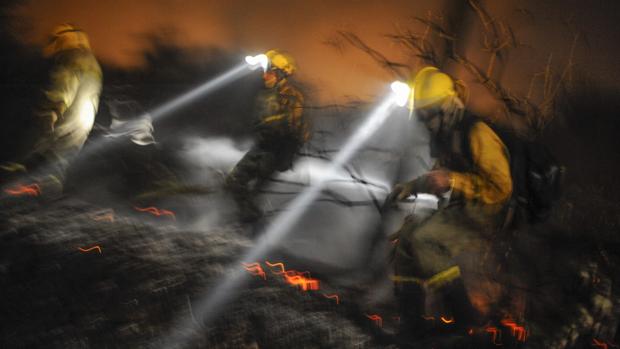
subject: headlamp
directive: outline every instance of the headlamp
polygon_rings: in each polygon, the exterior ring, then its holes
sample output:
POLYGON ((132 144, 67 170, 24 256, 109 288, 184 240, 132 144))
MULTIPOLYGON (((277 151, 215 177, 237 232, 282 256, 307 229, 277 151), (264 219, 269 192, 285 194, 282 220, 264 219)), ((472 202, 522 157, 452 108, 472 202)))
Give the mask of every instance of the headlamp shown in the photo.
POLYGON ((246 62, 250 67, 253 71, 254 70, 260 67, 262 68, 264 72, 268 69, 269 63, 269 58, 264 54, 258 54, 260 55, 250 56, 246 56, 245 59, 246 62))
POLYGON ((402 107, 406 105, 409 99, 410 94, 413 92, 411 87, 407 84, 400 81, 394 81, 391 85, 391 89, 395 95, 395 102, 397 105, 402 107))

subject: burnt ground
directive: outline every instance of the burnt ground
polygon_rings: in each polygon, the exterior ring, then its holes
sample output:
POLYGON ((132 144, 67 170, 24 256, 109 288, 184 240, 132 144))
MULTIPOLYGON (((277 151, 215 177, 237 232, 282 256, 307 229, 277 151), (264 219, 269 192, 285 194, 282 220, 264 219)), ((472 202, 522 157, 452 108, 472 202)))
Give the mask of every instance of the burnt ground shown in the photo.
MULTIPOLYGON (((68 198, 50 202, 38 202, 33 199, 12 199, 12 203, 4 204, 0 219, 2 223, 0 281, 3 292, 0 302, 3 316, 0 334, 4 347, 90 348, 140 348, 156 345, 179 319, 192 317, 192 306, 236 261, 242 251, 251 245, 251 241, 241 235, 238 227, 225 227, 209 232, 188 231, 176 228, 174 224, 146 223, 134 218, 116 216, 112 222, 99 207, 68 198), (78 247, 86 249, 94 246, 101 247, 84 253, 78 247)), ((187 331, 190 348, 278 348, 303 347, 329 348, 334 347, 384 347, 373 339, 373 327, 362 320, 363 314, 347 314, 320 292, 304 292, 284 284, 279 277, 269 274, 266 280, 251 275, 250 282, 225 312, 208 328, 199 325, 187 331)))
MULTIPOLYGON (((237 258, 253 244, 240 226, 231 225, 205 231, 183 229, 171 218, 127 215, 68 197, 52 200, 27 197, 3 199, 0 217, 0 286, 2 290, 0 337, 5 348, 143 348, 161 345, 179 321, 186 319, 192 325, 182 329, 188 348, 406 348, 392 336, 397 325, 397 310, 391 300, 370 308, 367 293, 373 286, 371 280, 363 280, 356 286, 341 286, 322 279, 320 289, 305 291, 288 285, 263 263, 265 278, 248 274, 248 283, 239 288, 237 296, 214 321, 204 325, 194 311, 199 300, 239 263, 237 258), (382 328, 367 318, 373 310, 382 317, 382 328), (325 295, 339 294, 339 304, 325 295)), ((511 248, 501 273, 503 282, 527 300, 525 308, 528 336, 525 342, 516 341, 505 328, 502 345, 492 345, 491 333, 481 334, 485 344, 470 344, 470 348, 494 347, 553 348, 587 348, 597 343, 615 344, 620 316, 617 277, 618 260, 610 246, 595 242, 584 244, 583 236, 553 229, 553 224, 535 231, 515 233, 511 239, 511 248)), ((561 205, 571 205, 568 197, 561 205)))

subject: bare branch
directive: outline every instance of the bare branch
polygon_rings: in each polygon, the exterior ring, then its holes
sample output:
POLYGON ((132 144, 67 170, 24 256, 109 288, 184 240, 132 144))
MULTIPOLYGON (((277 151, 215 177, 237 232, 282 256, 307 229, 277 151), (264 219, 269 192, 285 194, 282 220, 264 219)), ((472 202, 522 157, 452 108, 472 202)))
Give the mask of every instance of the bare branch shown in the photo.
POLYGON ((438 24, 433 22, 430 20, 418 17, 415 17, 414 19, 426 25, 431 30, 437 34, 440 38, 451 41, 455 41, 456 37, 452 34, 448 33, 443 27, 438 24))
POLYGON ((344 54, 345 44, 342 39, 342 38, 336 36, 332 36, 323 41, 323 45, 324 44, 331 47, 335 49, 341 54, 344 54))
POLYGON ((422 60, 424 62, 428 64, 436 66, 439 65, 439 57, 434 48, 426 39, 426 35, 420 36, 415 35, 409 32, 404 33, 392 35, 387 35, 387 37, 398 44, 402 45, 406 48, 413 52, 416 52, 415 56, 422 60))
POLYGON ((407 75, 402 73, 399 69, 404 68, 409 72, 409 66, 405 64, 392 61, 376 50, 365 44, 356 34, 349 32, 342 31, 338 31, 338 34, 344 38, 348 42, 355 47, 366 53, 377 63, 383 68, 389 71, 397 77, 401 79, 407 75))
POLYGON ((574 36, 569 55, 566 66, 564 68, 559 80, 556 84, 554 91, 550 94, 549 98, 553 100, 556 97, 561 84, 563 83, 565 78, 569 75, 569 83, 572 77, 572 69, 574 65, 573 61, 574 57, 574 53, 576 46, 578 40, 580 36, 578 32, 574 36))
POLYGON ((372 184, 369 182, 358 177, 353 171, 354 169, 361 176, 362 174, 360 169, 355 166, 356 165, 351 164, 352 169, 346 168, 352 178, 358 182, 364 184, 366 187, 368 195, 371 197, 373 204, 379 213, 383 212, 382 211, 383 205, 379 201, 372 190, 371 191, 369 186, 379 187, 389 193, 389 189, 382 186, 376 184, 372 184))
MULTIPOLYGON (((483 39, 482 50, 488 52, 489 56, 484 68, 457 51, 457 36, 450 32, 441 24, 442 18, 434 18, 429 11, 426 18, 415 17, 414 21, 424 25, 423 33, 419 35, 407 30, 401 30, 395 34, 386 36, 393 41, 401 45, 410 52, 411 56, 416 57, 427 63, 440 67, 440 63, 445 59, 449 59, 461 66, 496 99, 502 104, 506 116, 518 116, 530 126, 530 131, 539 132, 553 117, 554 102, 561 88, 567 79, 570 81, 572 77, 573 55, 578 35, 576 35, 567 64, 559 78, 555 79, 550 59, 545 68, 544 72, 535 74, 532 78, 525 96, 515 94, 493 78, 494 72, 505 64, 504 59, 510 49, 525 46, 518 38, 510 25, 495 19, 485 8, 479 0, 467 0, 469 7, 473 10, 481 24, 481 32, 483 39), (540 77, 544 78, 542 89, 542 102, 534 103, 532 97, 536 80, 540 77), (438 54, 430 40, 431 34, 441 39, 448 49, 443 51, 443 59, 438 54)), ((355 47, 367 52, 370 48, 364 44, 361 39, 355 36, 347 38, 355 47)), ((374 59, 386 66, 385 57, 378 56, 374 59)), ((530 12, 524 9, 518 9, 521 13, 532 16, 530 12)))
MULTIPOLYGON (((349 207, 372 206, 376 204, 374 200, 350 200, 343 196, 333 191, 329 190, 323 190, 322 193, 323 196, 314 201, 317 202, 326 202, 333 203, 344 206, 349 207)), ((286 195, 293 195, 298 193, 271 191, 264 190, 259 192, 263 194, 286 195)), ((275 210, 268 213, 270 214, 283 211, 284 210, 275 210)))

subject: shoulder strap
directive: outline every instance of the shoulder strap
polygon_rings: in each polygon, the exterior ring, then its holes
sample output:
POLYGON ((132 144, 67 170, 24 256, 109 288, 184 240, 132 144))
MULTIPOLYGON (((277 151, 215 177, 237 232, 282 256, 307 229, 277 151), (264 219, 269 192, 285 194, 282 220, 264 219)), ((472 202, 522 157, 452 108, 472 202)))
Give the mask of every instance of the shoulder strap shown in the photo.
POLYGON ((473 163, 473 156, 471 151, 470 134, 473 127, 476 123, 480 121, 480 118, 466 110, 465 111, 459 128, 460 130, 460 135, 461 139, 460 143, 462 154, 466 160, 473 163))

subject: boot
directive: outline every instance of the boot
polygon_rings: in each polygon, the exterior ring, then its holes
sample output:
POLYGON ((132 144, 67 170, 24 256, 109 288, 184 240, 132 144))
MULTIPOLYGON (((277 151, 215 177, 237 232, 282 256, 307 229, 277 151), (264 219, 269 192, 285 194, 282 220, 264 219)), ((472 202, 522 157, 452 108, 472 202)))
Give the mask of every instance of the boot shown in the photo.
POLYGON ((434 322, 425 319, 425 292, 421 285, 413 282, 405 282, 397 285, 396 290, 396 296, 399 304, 400 316, 400 323, 397 338, 402 348, 415 347, 416 343, 420 343, 423 339, 432 335, 434 331, 434 322))

